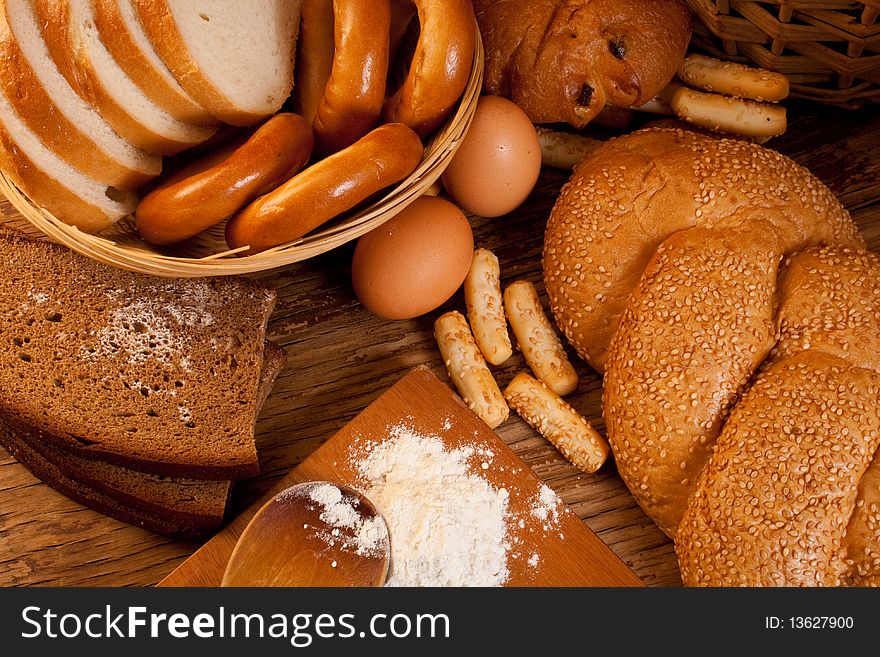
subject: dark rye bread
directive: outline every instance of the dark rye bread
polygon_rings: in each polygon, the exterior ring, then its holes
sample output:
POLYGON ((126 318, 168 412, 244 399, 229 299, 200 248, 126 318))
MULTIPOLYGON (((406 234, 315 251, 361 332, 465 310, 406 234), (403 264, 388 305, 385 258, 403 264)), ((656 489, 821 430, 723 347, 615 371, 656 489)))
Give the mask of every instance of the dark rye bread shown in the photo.
MULTIPOLYGON (((125 522, 162 534, 197 536, 219 528, 223 522, 233 482, 174 478, 144 473, 99 461, 84 459, 67 453, 48 443, 29 427, 19 425, 14 427, 7 421, 0 420, 0 443, 36 476, 57 490, 80 503, 125 522)), ((285 351, 267 340, 257 407, 262 406, 286 360, 285 351)))
MULTIPOLYGON (((157 533, 174 536, 200 535, 220 526, 226 506, 226 501, 231 482, 198 482, 202 485, 210 483, 214 489, 193 491, 193 496, 204 497, 206 509, 200 514, 179 514, 172 511, 157 512, 145 510, 141 507, 131 504, 119 495, 112 495, 82 483, 72 478, 60 467, 48 459, 28 441, 23 438, 25 434, 10 427, 6 421, 0 420, 0 443, 37 478, 47 483, 58 492, 83 505, 127 523, 138 526, 157 533)), ((100 464, 109 467, 119 467, 100 464)))
POLYGON ((150 277, 106 266, 60 246, 0 235, 3 256, 0 268, 0 336, 6 348, 0 350, 0 417, 40 430, 46 441, 71 454, 161 475, 208 479, 239 479, 259 472, 254 433, 266 325, 276 299, 272 290, 242 278, 176 279, 150 277))

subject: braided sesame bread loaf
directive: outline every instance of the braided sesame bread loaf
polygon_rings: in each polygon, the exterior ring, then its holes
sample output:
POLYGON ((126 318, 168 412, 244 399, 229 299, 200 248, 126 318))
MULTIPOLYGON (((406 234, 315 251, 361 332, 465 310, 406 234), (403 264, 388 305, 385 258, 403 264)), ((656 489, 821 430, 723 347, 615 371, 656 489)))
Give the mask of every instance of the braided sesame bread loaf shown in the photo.
POLYGON ((880 585, 880 343, 880 258, 872 253, 819 247, 794 256, 783 272, 779 289, 779 341, 751 387, 731 412, 709 461, 698 478, 675 541, 685 583, 704 585, 880 585))
POLYGON ((782 155, 747 142, 724 140, 663 126, 610 141, 585 158, 564 189, 548 223, 544 251, 545 282, 557 322, 579 353, 605 375, 603 404, 609 439, 622 477, 643 509, 676 543, 686 584, 803 584, 860 583, 870 580, 880 545, 872 461, 878 445, 878 332, 877 258, 865 252, 862 239, 844 208, 814 176, 782 155))
POLYGON ((566 122, 577 127, 585 126, 608 104, 620 107, 635 107, 647 103, 669 83, 684 57, 691 33, 691 19, 687 7, 678 0, 566 0, 474 0, 474 6, 485 47, 484 89, 487 93, 511 98, 536 123, 566 122))

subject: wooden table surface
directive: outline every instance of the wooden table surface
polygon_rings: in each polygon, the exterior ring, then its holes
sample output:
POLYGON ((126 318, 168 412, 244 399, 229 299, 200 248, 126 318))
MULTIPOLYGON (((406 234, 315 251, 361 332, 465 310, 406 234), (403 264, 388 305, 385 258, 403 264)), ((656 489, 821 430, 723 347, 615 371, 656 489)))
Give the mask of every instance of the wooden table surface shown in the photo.
MULTIPOLYGON (((411 321, 383 321, 361 308, 350 286, 351 244, 312 260, 254 276, 278 288, 279 300, 269 327, 269 337, 287 350, 289 360, 262 412, 256 431, 263 474, 237 485, 231 504, 231 517, 237 515, 413 367, 424 364, 445 381, 449 381, 432 335, 432 322, 443 310, 465 308, 460 292, 441 309, 411 321)), ((37 480, 0 447, 0 586, 104 586, 156 584, 199 547, 199 543, 170 540, 100 515, 65 498, 37 480)), ((573 510, 648 586, 676 586, 681 584, 673 546, 636 505, 610 462, 594 476, 580 473, 514 414, 496 432, 573 510)), ((809 104, 790 104, 790 131, 769 144, 808 167, 839 196, 863 231, 871 248, 880 252, 880 107, 850 112, 809 104)), ((501 262, 503 286, 521 277, 533 281, 542 291, 540 253, 545 222, 567 173, 545 168, 533 194, 523 206, 509 216, 490 220, 472 217, 476 245, 494 250, 501 262)), ((575 360, 582 381, 569 401, 602 431, 601 380, 583 361, 575 360)), ((496 372, 501 387, 526 366, 518 353, 496 372)), ((0 215, 14 212, 5 201, 0 200, 0 215)))

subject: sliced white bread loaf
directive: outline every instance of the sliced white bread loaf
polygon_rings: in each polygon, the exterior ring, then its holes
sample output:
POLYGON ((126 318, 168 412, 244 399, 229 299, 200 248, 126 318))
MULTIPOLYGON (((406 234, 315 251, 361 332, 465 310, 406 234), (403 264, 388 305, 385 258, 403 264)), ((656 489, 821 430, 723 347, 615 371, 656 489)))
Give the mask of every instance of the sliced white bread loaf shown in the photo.
POLYGON ((124 189, 132 189, 159 175, 162 168, 161 158, 142 151, 118 135, 96 110, 77 95, 54 64, 44 43, 29 0, 0 0, 17 48, 14 61, 20 62, 18 69, 10 68, 13 60, 7 61, 3 73, 15 71, 30 71, 33 75, 9 80, 9 84, 18 84, 18 93, 9 93, 9 99, 18 109, 20 117, 41 140, 62 159, 87 172, 93 178, 124 189), (89 158, 88 150, 93 150, 98 168, 105 159, 108 165, 103 175, 82 163, 82 158, 89 158))
POLYGON ((160 56, 179 82, 195 100, 220 120, 235 125, 251 125, 275 113, 292 92, 294 61, 302 0, 148 0, 134 0, 143 27, 160 56))
POLYGON ((92 104, 120 135, 139 148, 158 155, 173 154, 205 141, 216 131, 216 126, 195 125, 181 122, 156 104, 130 79, 108 51, 101 40, 95 25, 93 0, 30 0, 33 4, 44 41, 56 65, 73 89, 86 101, 92 104))
POLYGON ((103 461, 145 472, 198 479, 235 479, 255 475, 259 470, 254 435, 267 321, 275 302, 275 292, 246 279, 229 277, 181 279, 151 277, 113 268, 54 244, 0 236, 0 278, 8 283, 0 287, 0 330, 7 348, 0 350, 0 416, 36 429, 45 440, 78 457, 103 461))
POLYGON ((94 0, 95 24, 102 42, 118 64, 135 84, 155 103, 178 120, 198 125, 214 125, 218 121, 185 92, 159 57, 144 31, 131 0, 94 0))
POLYGON ((148 181, 153 176, 141 171, 137 171, 110 156, 62 113, 50 98, 21 52, 9 29, 4 12, 0 9, 0 86, 8 101, 18 115, 47 147, 71 165, 97 181, 113 186, 125 188, 134 188, 148 181))
POLYGON ((48 211, 57 218, 90 233, 97 233, 133 212, 137 201, 136 195, 132 192, 117 189, 89 178, 58 157, 54 152, 48 149, 20 118, 1 88, 0 90, 0 168, 32 202, 48 211))

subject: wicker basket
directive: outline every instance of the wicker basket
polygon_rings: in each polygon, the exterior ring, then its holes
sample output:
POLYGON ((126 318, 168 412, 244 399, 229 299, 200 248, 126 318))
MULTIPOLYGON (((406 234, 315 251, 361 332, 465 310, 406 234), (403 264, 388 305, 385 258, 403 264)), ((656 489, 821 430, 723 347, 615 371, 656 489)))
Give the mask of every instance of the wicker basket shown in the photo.
POLYGON ((687 0, 696 15, 693 42, 694 47, 721 59, 744 62, 786 74, 790 79, 792 96, 853 108, 869 102, 880 103, 880 23, 877 19, 880 12, 880 0, 687 0))
POLYGON ((252 255, 239 254, 229 250, 225 242, 223 225, 216 226, 180 245, 162 249, 153 246, 140 239, 132 218, 125 218, 98 236, 88 234, 66 224, 33 203, 0 171, 0 191, 27 221, 0 218, 0 222, 8 223, 29 233, 45 236, 85 255, 113 266, 154 275, 189 277, 242 274, 273 269, 310 258, 340 246, 374 229, 397 214, 434 185, 456 151, 472 120, 481 90, 484 58, 482 43, 477 29, 474 63, 467 85, 457 109, 428 142, 422 162, 410 176, 367 207, 362 207, 315 232, 288 244, 252 255))

